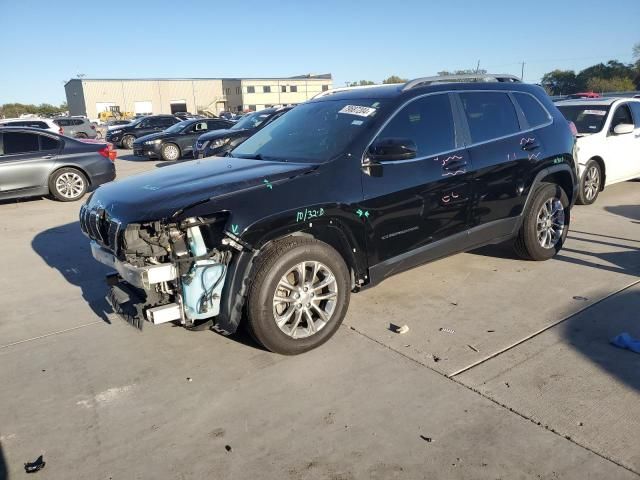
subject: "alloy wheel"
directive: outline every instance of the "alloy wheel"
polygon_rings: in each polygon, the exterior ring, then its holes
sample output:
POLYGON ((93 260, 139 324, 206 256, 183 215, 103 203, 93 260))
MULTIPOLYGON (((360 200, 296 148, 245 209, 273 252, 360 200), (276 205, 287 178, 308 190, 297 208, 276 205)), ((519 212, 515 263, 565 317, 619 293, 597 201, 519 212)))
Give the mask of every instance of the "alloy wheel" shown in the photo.
POLYGON ((327 266, 317 261, 304 261, 291 268, 281 277, 273 297, 273 315, 278 328, 287 335, 295 339, 305 338, 315 334, 328 324, 336 310, 338 293, 338 288, 335 276, 327 266))
POLYGON ((84 179, 79 174, 72 172, 65 172, 56 179, 56 191, 62 196, 68 199, 73 199, 78 197, 83 193, 85 186, 84 179))
POLYGON ((536 231, 538 242, 544 248, 549 249, 554 248, 557 243, 562 237, 565 226, 565 215, 563 206, 560 199, 554 197, 548 199, 542 206, 537 216, 536 231))
POLYGON ((164 147, 164 155, 167 160, 177 160, 179 156, 179 148, 174 145, 169 144, 164 147))
POLYGON ((600 174, 599 170, 596 166, 592 166, 585 172, 584 187, 583 185, 585 198, 589 201, 593 200, 597 194, 600 188, 600 174))

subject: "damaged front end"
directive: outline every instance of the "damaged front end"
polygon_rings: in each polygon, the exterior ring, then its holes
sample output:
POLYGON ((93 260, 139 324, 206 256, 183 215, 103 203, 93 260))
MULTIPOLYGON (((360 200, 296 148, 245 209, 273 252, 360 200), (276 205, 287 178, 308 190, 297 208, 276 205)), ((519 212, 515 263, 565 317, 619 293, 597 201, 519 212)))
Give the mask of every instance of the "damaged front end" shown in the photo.
POLYGON ((125 226, 113 219, 103 210, 90 209, 84 205, 80 214, 82 231, 91 239, 91 250, 95 259, 116 271, 106 277, 110 288, 107 299, 115 312, 136 327, 141 328, 145 320, 155 324, 178 321, 184 326, 193 328, 205 325, 213 325, 215 317, 220 314, 223 289, 228 270, 234 255, 242 246, 223 231, 228 218, 225 213, 206 218, 194 217, 179 221, 131 223, 125 226))

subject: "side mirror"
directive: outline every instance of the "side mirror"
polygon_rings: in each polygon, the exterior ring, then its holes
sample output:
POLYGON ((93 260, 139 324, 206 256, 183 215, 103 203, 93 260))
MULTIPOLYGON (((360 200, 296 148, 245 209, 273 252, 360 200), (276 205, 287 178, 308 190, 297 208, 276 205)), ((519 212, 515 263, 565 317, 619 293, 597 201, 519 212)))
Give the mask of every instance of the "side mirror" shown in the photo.
POLYGON ((616 125, 614 129, 614 134, 619 135, 628 134, 633 132, 634 130, 634 125, 632 124, 623 123, 616 125))
POLYGON ((379 162, 405 160, 416 158, 417 154, 417 146, 413 140, 406 138, 384 138, 376 140, 369 148, 368 153, 369 160, 372 162, 379 162))

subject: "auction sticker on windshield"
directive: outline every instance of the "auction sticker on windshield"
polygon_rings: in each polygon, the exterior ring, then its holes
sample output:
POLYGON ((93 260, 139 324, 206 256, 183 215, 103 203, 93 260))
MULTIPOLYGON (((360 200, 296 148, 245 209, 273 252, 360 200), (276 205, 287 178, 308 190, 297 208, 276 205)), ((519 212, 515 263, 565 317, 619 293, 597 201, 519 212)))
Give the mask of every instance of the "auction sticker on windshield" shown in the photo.
POLYGON ((337 113, 342 113, 360 116, 367 117, 371 115, 376 112, 376 109, 371 107, 352 105, 346 105, 337 113))
POLYGON ((602 116, 606 115, 607 112, 604 110, 586 110, 582 113, 585 115, 593 115, 602 116))

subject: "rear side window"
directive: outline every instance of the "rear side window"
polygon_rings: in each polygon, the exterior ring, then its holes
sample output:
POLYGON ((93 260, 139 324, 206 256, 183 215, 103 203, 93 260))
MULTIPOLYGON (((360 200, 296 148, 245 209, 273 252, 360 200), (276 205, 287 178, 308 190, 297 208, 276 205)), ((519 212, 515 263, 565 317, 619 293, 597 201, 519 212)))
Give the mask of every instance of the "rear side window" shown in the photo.
POLYGON ((390 138, 407 138, 414 141, 418 149, 417 157, 425 157, 455 149, 455 128, 448 94, 440 94, 423 97, 413 101, 400 110, 385 127, 378 137, 379 139, 390 138))
POLYGON ((12 154, 16 154, 33 152, 37 152, 39 149, 38 135, 34 133, 20 132, 5 132, 3 135, 4 153, 5 155, 12 154))
POLYGON ((523 112, 530 128, 536 128, 549 122, 550 116, 546 110, 537 99, 536 99, 530 94, 514 92, 513 94, 516 100, 523 112))
POLYGON ((520 129, 517 114, 514 106, 508 94, 500 92, 471 92, 467 93, 460 93, 460 96, 470 131, 472 142, 477 143, 517 133, 520 129))
POLYGON ((61 119, 59 120, 54 120, 54 123, 57 125, 61 127, 66 127, 70 125, 70 121, 65 119, 61 119))
POLYGON ((640 102, 630 102, 629 105, 632 111, 632 112, 634 119, 634 123, 636 128, 640 128, 640 102))
POLYGON ((74 119, 76 120, 72 120, 72 124, 78 126, 83 124, 84 123, 83 120, 79 119, 74 119))
POLYGON ((40 135, 40 149, 43 150, 58 150, 59 146, 59 142, 57 140, 50 137, 44 135, 40 135))

